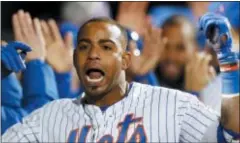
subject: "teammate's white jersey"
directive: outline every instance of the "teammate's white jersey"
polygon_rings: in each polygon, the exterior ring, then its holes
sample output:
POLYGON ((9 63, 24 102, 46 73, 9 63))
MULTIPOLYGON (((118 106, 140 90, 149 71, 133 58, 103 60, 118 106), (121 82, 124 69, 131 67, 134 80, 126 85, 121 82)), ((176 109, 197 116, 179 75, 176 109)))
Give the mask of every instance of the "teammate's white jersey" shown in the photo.
MULTIPOLYGON (((19 123, 8 129, 2 137, 2 142, 109 142, 180 142, 201 142, 205 134, 210 126, 215 123, 218 123, 218 115, 198 101, 196 97, 180 91, 161 87, 155 87, 137 83, 133 83, 128 93, 125 98, 111 106, 103 113, 98 106, 84 104, 81 98, 77 99, 63 99, 54 101, 35 111, 29 116, 23 119, 22 123, 19 123)), ((216 136, 216 127, 214 132, 211 131, 210 135, 216 136)))

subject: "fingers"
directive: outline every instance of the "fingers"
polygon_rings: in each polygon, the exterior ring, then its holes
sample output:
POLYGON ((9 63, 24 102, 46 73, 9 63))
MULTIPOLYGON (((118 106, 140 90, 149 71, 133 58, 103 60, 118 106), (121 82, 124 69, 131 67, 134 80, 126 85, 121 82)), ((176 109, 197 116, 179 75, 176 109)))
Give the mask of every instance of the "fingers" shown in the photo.
POLYGON ((211 79, 215 78, 217 73, 216 73, 215 69, 211 66, 209 68, 209 73, 210 79, 211 79))
POLYGON ((40 22, 38 18, 34 18, 34 20, 33 21, 36 32, 36 35, 40 38, 38 39, 42 42, 41 43, 45 44, 44 36, 43 35, 40 22))
POLYGON ((199 59, 198 64, 198 65, 201 69, 202 67, 202 70, 207 72, 209 67, 209 64, 212 58, 212 56, 211 55, 204 52, 201 52, 199 55, 198 61, 199 59))
POLYGON ((47 23, 45 22, 47 21, 41 20, 41 25, 42 33, 47 45, 48 45, 55 39, 52 38, 50 29, 47 23))
POLYGON ((14 34, 15 40, 26 42, 26 40, 30 37, 32 37, 35 33, 35 29, 34 29, 32 20, 31 15, 27 12, 22 11, 24 10, 19 10, 17 13, 12 16, 12 22, 14 34))
POLYGON ((23 10, 19 10, 17 14, 17 16, 21 29, 22 34, 24 37, 28 35, 29 31, 28 33, 27 22, 26 17, 24 11, 23 10))
POLYGON ((28 34, 29 35, 33 35, 34 33, 34 28, 32 24, 32 19, 29 13, 27 11, 24 16, 25 16, 25 21, 26 27, 28 34))
POLYGON ((148 16, 146 18, 146 29, 148 34, 151 34, 153 31, 153 27, 151 23, 151 18, 152 17, 148 16))
POLYGON ((52 33, 53 38, 58 41, 61 41, 62 39, 60 34, 59 29, 55 21, 55 20, 52 19, 48 21, 49 26, 52 33))
POLYGON ((22 41, 23 37, 21 31, 20 23, 18 19, 18 15, 16 14, 15 13, 12 17, 12 21, 14 36, 15 40, 22 41))
POLYGON ((73 41, 73 34, 71 32, 67 32, 67 33, 64 38, 64 41, 67 48, 69 48, 73 49, 74 44, 73 41))

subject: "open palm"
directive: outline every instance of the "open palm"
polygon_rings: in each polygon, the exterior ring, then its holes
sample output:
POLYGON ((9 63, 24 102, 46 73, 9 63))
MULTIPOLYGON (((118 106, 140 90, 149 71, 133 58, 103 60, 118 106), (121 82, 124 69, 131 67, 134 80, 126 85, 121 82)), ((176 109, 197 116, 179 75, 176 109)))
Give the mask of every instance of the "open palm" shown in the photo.
POLYGON ((144 31, 143 25, 146 21, 147 13, 146 15, 147 9, 149 2, 121 2, 119 6, 119 8, 117 18, 118 23, 130 29, 135 31, 139 34, 142 35, 144 31))
POLYGON ((154 69, 160 58, 160 54, 161 52, 164 48, 165 43, 161 35, 161 30, 152 26, 150 22, 150 19, 146 19, 145 25, 142 26, 145 30, 143 34, 143 49, 141 54, 139 55, 137 55, 135 54, 137 49, 136 44, 134 41, 131 41, 129 46, 132 55, 131 60, 131 65, 129 69, 130 73, 134 74, 135 75, 144 75, 150 71, 154 69))
POLYGON ((55 21, 53 20, 49 20, 48 22, 42 21, 41 22, 43 33, 47 46, 47 61, 52 67, 56 72, 61 73, 67 72, 71 71, 71 70, 73 66, 73 37, 72 33, 67 33, 64 38, 64 40, 61 36, 59 30, 55 21))

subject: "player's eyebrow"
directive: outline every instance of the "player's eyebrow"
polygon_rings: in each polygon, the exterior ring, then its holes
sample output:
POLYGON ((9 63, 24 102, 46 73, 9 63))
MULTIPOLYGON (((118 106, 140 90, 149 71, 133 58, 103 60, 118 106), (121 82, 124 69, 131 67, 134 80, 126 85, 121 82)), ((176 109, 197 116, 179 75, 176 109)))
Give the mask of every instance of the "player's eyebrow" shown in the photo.
POLYGON ((109 42, 115 45, 115 44, 112 40, 108 39, 102 39, 98 41, 100 42, 98 43, 105 43, 109 42))
POLYGON ((80 39, 79 39, 78 43, 83 42, 90 43, 92 42, 88 39, 84 38, 80 39))

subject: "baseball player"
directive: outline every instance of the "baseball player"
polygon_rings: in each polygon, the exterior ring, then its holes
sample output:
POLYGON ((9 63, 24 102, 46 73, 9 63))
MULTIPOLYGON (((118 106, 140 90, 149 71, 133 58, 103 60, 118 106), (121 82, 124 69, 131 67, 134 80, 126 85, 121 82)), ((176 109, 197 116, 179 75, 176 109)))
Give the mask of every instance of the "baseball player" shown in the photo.
MULTIPOLYGON (((19 123, 10 128, 3 136, 3 142, 109 142, 191 142, 197 142, 212 141, 216 142, 217 127, 219 124, 219 115, 209 108, 205 106, 195 97, 181 91, 160 87, 155 87, 138 83, 128 83, 125 79, 125 70, 129 67, 131 54, 126 51, 126 35, 124 29, 114 21, 109 19, 97 18, 87 22, 80 28, 78 36, 78 45, 74 53, 74 64, 85 91, 84 95, 80 98, 74 99, 66 99, 56 100, 35 111, 29 116, 23 119, 22 123, 19 123)), ((234 131, 238 130, 237 121, 235 121, 233 126, 226 124, 222 125, 234 131)), ((232 115, 225 116, 231 121, 236 116, 232 115)), ((153 28, 148 26, 148 32, 154 32, 153 28)))

